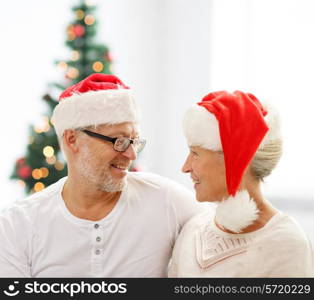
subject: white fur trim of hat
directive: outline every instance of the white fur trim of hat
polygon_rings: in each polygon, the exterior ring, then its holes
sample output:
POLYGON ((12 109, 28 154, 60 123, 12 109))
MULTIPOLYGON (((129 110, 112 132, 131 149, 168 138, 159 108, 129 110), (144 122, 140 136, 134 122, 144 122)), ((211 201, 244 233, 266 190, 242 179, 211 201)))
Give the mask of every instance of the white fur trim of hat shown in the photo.
MULTIPOLYGON (((219 125, 217 120, 214 114, 210 113, 207 109, 199 105, 194 104, 187 110, 184 116, 183 121, 183 130, 189 146, 198 146, 202 148, 214 151, 221 151, 222 147, 219 130, 219 125)), ((267 115, 265 116, 265 120, 268 126, 269 126, 269 130, 260 144, 259 149, 260 149, 271 141, 277 139, 281 139, 280 126, 280 119, 277 110, 272 106, 268 103, 262 103, 263 107, 267 111, 267 115)))
POLYGON ((108 89, 110 90, 90 91, 83 93, 77 93, 61 100, 54 110, 52 118, 52 123, 53 123, 58 136, 61 137, 66 129, 75 129, 95 125, 108 124, 112 125, 127 122, 131 122, 135 123, 139 122, 139 112, 134 99, 131 89, 108 89))

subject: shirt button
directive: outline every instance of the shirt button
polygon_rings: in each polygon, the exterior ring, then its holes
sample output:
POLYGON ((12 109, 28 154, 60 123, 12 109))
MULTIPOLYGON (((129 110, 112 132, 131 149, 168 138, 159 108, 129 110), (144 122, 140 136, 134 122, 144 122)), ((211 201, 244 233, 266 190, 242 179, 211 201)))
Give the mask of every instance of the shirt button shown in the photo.
POLYGON ((98 248, 95 252, 96 255, 99 255, 100 254, 100 250, 98 248))
POLYGON ((95 224, 94 227, 95 229, 99 228, 99 224, 95 224))
POLYGON ((97 242, 100 242, 101 241, 101 237, 98 236, 96 239, 97 242))

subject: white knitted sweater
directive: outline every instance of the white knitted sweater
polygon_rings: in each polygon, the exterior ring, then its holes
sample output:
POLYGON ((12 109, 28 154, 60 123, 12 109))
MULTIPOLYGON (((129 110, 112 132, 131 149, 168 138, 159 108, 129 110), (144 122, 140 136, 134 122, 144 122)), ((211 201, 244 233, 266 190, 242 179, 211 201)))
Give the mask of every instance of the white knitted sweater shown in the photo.
POLYGON ((278 213, 272 217, 270 221, 262 228, 253 232, 242 234, 230 234, 222 231, 215 225, 213 213, 207 212, 193 217, 184 227, 176 242, 168 272, 169 277, 314 277, 314 257, 311 243, 295 220, 288 216, 282 213, 278 213))

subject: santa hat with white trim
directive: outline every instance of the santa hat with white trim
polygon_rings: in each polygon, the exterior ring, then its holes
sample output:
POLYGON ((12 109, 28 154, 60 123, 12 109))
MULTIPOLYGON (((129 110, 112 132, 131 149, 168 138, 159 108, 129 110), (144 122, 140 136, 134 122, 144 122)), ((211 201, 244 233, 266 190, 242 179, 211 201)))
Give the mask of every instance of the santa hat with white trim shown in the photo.
POLYGON ((279 117, 275 109, 268 104, 263 106, 259 100, 252 94, 236 91, 232 94, 225 91, 220 91, 211 93, 204 97, 200 102, 188 109, 184 117, 183 124, 183 130, 188 142, 189 146, 199 146, 202 148, 214 151, 223 151, 225 163, 227 190, 230 197, 225 202, 216 209, 221 211, 220 216, 224 215, 220 223, 229 224, 225 227, 238 233, 241 228, 245 227, 256 219, 258 212, 253 202, 242 192, 238 194, 238 189, 243 175, 247 167, 253 158, 257 150, 273 140, 280 139, 279 117), (245 223, 243 215, 230 225, 231 222, 225 220, 225 215, 230 216, 230 210, 227 215, 225 213, 226 209, 235 208, 235 203, 242 205, 243 214, 247 214, 248 217, 245 223), (239 195, 242 200, 239 200, 239 195), (230 205, 225 205, 230 202, 230 205))
POLYGON ((112 125, 127 122, 132 122, 137 123, 139 120, 139 113, 131 90, 116 76, 98 73, 95 73, 74 85, 68 88, 60 95, 58 104, 55 108, 53 113, 52 120, 57 134, 60 138, 66 129, 74 129, 94 125, 108 124, 112 125))

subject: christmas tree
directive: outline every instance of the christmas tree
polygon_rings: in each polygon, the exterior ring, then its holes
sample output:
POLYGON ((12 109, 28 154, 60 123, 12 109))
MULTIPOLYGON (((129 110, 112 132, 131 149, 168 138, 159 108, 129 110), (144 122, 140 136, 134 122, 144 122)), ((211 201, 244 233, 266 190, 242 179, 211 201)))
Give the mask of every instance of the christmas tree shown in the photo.
POLYGON ((89 75, 96 72, 110 74, 111 60, 108 48, 104 45, 95 42, 97 23, 94 14, 96 8, 93 4, 86 0, 73 7, 74 17, 74 21, 70 23, 66 30, 67 37, 66 44, 71 50, 69 59, 56 62, 57 66, 64 71, 64 77, 60 83, 54 83, 50 84, 53 90, 48 94, 44 95, 43 98, 48 107, 47 113, 43 116, 41 125, 31 126, 30 131, 29 142, 27 146, 25 156, 16 161, 11 178, 19 181, 25 188, 26 193, 33 193, 41 190, 63 177, 67 175, 67 169, 65 161, 62 158, 56 135, 50 119, 54 108, 58 104, 57 99, 54 95, 58 95, 63 90, 69 86, 75 84, 89 75))

